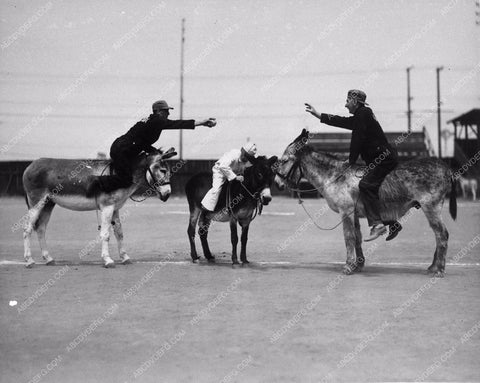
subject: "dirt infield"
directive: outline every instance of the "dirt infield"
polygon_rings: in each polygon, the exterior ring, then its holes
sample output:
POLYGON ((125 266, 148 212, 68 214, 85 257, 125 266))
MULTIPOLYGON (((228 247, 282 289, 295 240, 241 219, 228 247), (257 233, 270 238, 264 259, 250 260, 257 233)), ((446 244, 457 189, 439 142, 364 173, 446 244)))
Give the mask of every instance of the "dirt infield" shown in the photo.
MULTIPOLYGON (((337 381, 480 381, 480 370, 476 361, 480 352, 480 248, 479 243, 480 205, 459 200, 458 222, 451 221, 446 208, 443 213, 450 235, 445 279, 433 279, 425 273, 433 258, 434 237, 421 211, 412 214, 398 237, 390 243, 380 240, 364 245, 367 261, 363 273, 345 277, 340 272, 345 258, 342 230, 320 231, 312 224, 296 201, 277 197, 251 225, 247 252, 252 265, 234 268, 229 264, 230 250, 228 224, 212 224, 210 246, 217 259, 217 264, 192 264, 188 253, 186 200, 179 198, 163 203, 152 199, 138 205, 129 203, 124 210, 124 230, 127 249, 135 264, 108 270, 100 266, 100 245, 95 242, 97 224, 94 212, 77 213, 58 208, 54 210, 47 234, 51 254, 58 262, 53 268, 42 265, 38 244, 33 240, 32 253, 38 265, 29 270, 19 264, 23 259, 22 233, 15 225, 27 211, 22 199, 1 199, 0 257, 1 382, 300 382, 337 381)), ((323 200, 309 200, 304 203, 322 226, 334 226, 340 217, 327 209, 323 200)), ((119 259, 112 235, 111 250, 114 259, 119 259)))

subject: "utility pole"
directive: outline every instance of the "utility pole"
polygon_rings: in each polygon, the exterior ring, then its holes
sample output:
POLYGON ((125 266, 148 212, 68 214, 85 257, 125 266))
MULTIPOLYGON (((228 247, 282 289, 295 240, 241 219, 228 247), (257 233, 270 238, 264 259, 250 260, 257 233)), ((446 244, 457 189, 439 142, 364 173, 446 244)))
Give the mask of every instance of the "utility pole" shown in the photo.
POLYGON ((443 70, 443 66, 436 68, 437 90, 437 123, 438 133, 437 131, 438 137, 438 157, 442 159, 441 140, 441 107, 440 86, 440 71, 443 70))
POLYGON ((406 68, 407 74, 407 106, 408 130, 409 135, 411 132, 411 100, 413 99, 410 94, 410 71, 413 67, 414 66, 410 66, 406 68))
MULTIPOLYGON (((184 54, 185 32, 185 18, 182 19, 181 38, 181 57, 180 80, 180 120, 183 119, 183 106, 184 100, 183 96, 184 82, 184 54)), ((180 159, 183 159, 183 130, 180 129, 179 132, 180 136, 179 149, 179 153, 180 159)))

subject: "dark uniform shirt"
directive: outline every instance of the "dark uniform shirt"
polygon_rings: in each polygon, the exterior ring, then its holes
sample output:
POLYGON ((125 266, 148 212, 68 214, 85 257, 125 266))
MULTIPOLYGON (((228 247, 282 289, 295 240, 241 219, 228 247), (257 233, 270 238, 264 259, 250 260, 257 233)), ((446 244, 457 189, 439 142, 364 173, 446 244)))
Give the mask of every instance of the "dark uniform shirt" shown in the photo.
POLYGON ((371 109, 365 106, 361 105, 354 113, 352 117, 344 117, 322 113, 320 120, 321 122, 329 125, 347 129, 352 131, 350 146, 349 164, 354 164, 360 155, 367 164, 373 163, 375 159, 383 154, 386 157, 396 161, 396 152, 388 142, 384 133, 380 125, 371 109))
POLYGON ((161 119, 158 115, 152 114, 147 119, 138 122, 124 135, 118 138, 124 145, 129 144, 133 147, 133 152, 139 153, 143 150, 149 152, 156 150, 152 145, 159 139, 162 130, 189 129, 195 129, 194 120, 175 120, 161 119))

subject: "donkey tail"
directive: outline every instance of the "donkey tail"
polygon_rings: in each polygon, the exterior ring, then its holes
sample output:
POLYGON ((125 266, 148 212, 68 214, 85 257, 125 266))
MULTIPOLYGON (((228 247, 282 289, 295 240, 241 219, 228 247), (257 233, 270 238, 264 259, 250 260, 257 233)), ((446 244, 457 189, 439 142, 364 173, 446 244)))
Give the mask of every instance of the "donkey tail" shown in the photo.
POLYGON ((29 204, 27 195, 25 193, 25 201, 28 209, 30 209, 30 205, 29 204))
POLYGON ((451 216, 455 221, 457 217, 457 180, 453 175, 451 178, 451 186, 449 204, 449 211, 451 216))

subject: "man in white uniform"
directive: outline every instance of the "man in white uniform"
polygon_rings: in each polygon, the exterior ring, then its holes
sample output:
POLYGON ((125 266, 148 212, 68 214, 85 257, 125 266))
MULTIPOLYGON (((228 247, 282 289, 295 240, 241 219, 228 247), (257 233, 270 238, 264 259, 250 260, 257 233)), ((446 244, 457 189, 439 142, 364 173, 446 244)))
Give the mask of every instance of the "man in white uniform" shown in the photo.
POLYGON ((244 180, 243 176, 244 170, 252 165, 248 158, 250 156, 256 157, 255 156, 257 152, 256 144, 248 142, 240 149, 233 149, 223 155, 215 164, 212 169, 213 175, 212 188, 207 193, 201 202, 204 209, 210 211, 214 211, 216 205, 219 197, 222 186, 226 181, 231 181, 235 179, 241 182, 244 180))

